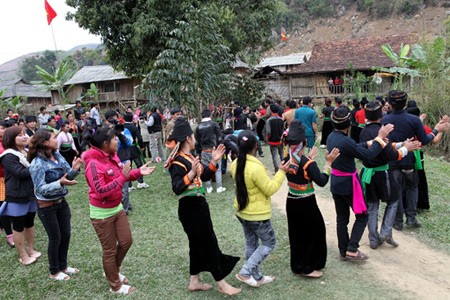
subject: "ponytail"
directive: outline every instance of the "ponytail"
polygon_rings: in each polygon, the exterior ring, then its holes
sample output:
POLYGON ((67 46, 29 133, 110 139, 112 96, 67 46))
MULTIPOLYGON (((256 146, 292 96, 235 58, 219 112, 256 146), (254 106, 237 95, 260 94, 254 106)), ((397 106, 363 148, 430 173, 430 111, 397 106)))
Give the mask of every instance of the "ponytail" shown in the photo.
POLYGON ((255 134, 250 131, 246 130, 241 132, 238 136, 238 140, 239 154, 237 160, 237 166, 235 175, 236 187, 236 194, 238 205, 238 210, 244 210, 248 203, 248 195, 247 188, 245 182, 245 177, 244 172, 246 164, 246 155, 250 153, 254 148, 257 142, 255 134))

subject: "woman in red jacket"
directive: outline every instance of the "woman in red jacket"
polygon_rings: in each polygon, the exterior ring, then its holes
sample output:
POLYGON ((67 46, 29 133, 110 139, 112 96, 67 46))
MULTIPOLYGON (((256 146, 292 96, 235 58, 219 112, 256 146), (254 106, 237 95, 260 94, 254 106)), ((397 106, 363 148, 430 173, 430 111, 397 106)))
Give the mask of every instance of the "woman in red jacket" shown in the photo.
POLYGON ((103 257, 103 266, 105 274, 111 288, 111 292, 121 294, 132 294, 136 289, 127 284, 128 280, 125 276, 120 273, 120 266, 128 251, 132 243, 132 239, 130 227, 127 216, 122 206, 122 187, 125 182, 135 180, 141 176, 145 175, 149 175, 155 170, 146 164, 138 169, 131 170, 129 160, 124 166, 116 154, 118 145, 117 134, 113 128, 104 127, 86 137, 90 141, 91 149, 82 154, 86 165, 85 175, 89 186, 90 214, 91 222, 102 245, 103 257))

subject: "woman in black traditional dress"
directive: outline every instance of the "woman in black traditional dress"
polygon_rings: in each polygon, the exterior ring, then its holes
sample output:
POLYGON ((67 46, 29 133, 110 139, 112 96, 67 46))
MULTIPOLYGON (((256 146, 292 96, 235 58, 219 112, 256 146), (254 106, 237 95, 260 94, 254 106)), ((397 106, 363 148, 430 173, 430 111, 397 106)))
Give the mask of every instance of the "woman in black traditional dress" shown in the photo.
POLYGON ((331 106, 332 102, 330 98, 325 98, 325 106, 322 110, 322 114, 319 116, 324 119, 322 127, 322 131, 321 144, 320 148, 326 148, 326 141, 329 135, 333 130, 333 128, 331 120, 331 114, 334 110, 334 106, 331 106))
POLYGON ((327 252, 325 224, 322 215, 318 206, 314 192, 313 182, 322 187, 327 184, 331 170, 331 164, 339 155, 339 150, 335 147, 326 157, 324 170, 322 173, 314 160, 317 155, 317 148, 313 147, 308 156, 304 156, 304 146, 306 145, 305 130, 299 120, 293 120, 284 141, 288 144, 289 150, 289 156, 285 159, 290 161, 289 171, 287 175, 289 190, 287 197, 286 207, 291 255, 290 263, 292 272, 298 275, 314 278, 320 278, 324 273, 320 270, 325 268, 327 252))
POLYGON ((238 294, 241 290, 228 284, 224 279, 232 270, 240 258, 223 254, 219 247, 210 216, 209 207, 205 197, 205 190, 201 182, 210 180, 216 171, 217 161, 224 155, 225 147, 222 143, 212 153, 212 159, 210 165, 202 165, 198 157, 194 157, 191 152, 195 147, 195 138, 192 130, 186 118, 180 117, 176 122, 170 138, 177 143, 165 166, 170 172, 172 180, 172 190, 179 198, 179 204, 178 211, 179 219, 189 239, 190 275, 188 290, 193 291, 209 290, 213 286, 201 282, 199 273, 205 271, 211 272, 218 285, 218 291, 228 295, 238 294))

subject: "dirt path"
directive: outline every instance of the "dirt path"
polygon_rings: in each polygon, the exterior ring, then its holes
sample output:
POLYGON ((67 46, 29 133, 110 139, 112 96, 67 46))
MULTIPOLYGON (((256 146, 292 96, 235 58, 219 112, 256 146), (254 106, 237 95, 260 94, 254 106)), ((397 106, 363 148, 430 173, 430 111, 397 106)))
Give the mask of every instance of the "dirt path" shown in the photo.
MULTIPOLYGON (((371 273, 382 282, 391 286, 395 285, 397 289, 402 290, 406 298, 423 299, 450 299, 450 257, 443 253, 437 251, 421 243, 411 235, 411 231, 404 230, 403 232, 394 231, 394 238, 401 245, 397 248, 393 248, 388 245, 382 245, 376 250, 370 249, 366 230, 361 242, 361 251, 369 255, 370 259, 360 266, 371 273)), ((337 241, 334 204, 331 197, 322 197, 320 192, 316 193, 318 203, 326 223, 328 247, 337 255, 337 241)), ((281 212, 285 213, 285 204, 287 192, 286 182, 277 194, 272 197, 273 203, 281 212)), ((325 189, 330 188, 326 185, 325 189)))

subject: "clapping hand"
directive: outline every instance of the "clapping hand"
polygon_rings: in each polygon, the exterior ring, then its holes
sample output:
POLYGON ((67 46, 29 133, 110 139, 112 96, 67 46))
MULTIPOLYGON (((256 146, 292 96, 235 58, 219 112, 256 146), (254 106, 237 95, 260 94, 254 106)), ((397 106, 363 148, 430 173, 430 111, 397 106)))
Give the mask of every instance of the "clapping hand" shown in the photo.
POLYGON ((148 164, 150 163, 148 163, 144 164, 144 165, 140 167, 141 175, 150 175, 154 172, 155 168, 156 167, 149 167, 148 164))
POLYGON ((335 160, 340 154, 340 152, 338 148, 333 148, 331 152, 329 154, 327 150, 325 157, 326 163, 327 164, 331 166, 331 163, 335 161, 335 160))
POLYGON ((132 162, 128 161, 123 165, 122 172, 122 174, 128 179, 130 175, 131 167, 131 163, 132 162))
POLYGON ((83 160, 80 158, 76 157, 73 161, 72 164, 72 168, 74 171, 78 171, 81 167, 83 163, 83 160))
POLYGON ((188 177, 192 180, 194 179, 197 174, 199 163, 200 165, 200 161, 199 157, 195 157, 192 163, 192 165, 191 169, 188 174, 188 177))
POLYGON ((318 154, 317 151, 317 147, 313 146, 310 150, 308 154, 309 155, 306 155, 309 159, 314 160, 316 159, 314 158, 316 158, 318 154))
POLYGON ((291 160, 285 160, 287 161, 282 160, 284 161, 281 161, 279 168, 281 170, 287 173, 289 171, 290 161, 291 160))
POLYGON ((225 148, 224 144, 218 144, 220 145, 216 148, 213 148, 212 156, 212 160, 216 162, 222 158, 225 152, 225 148))
POLYGON ((61 185, 73 185, 77 184, 77 181, 75 180, 71 180, 67 179, 67 174, 68 176, 67 172, 59 181, 61 185))

